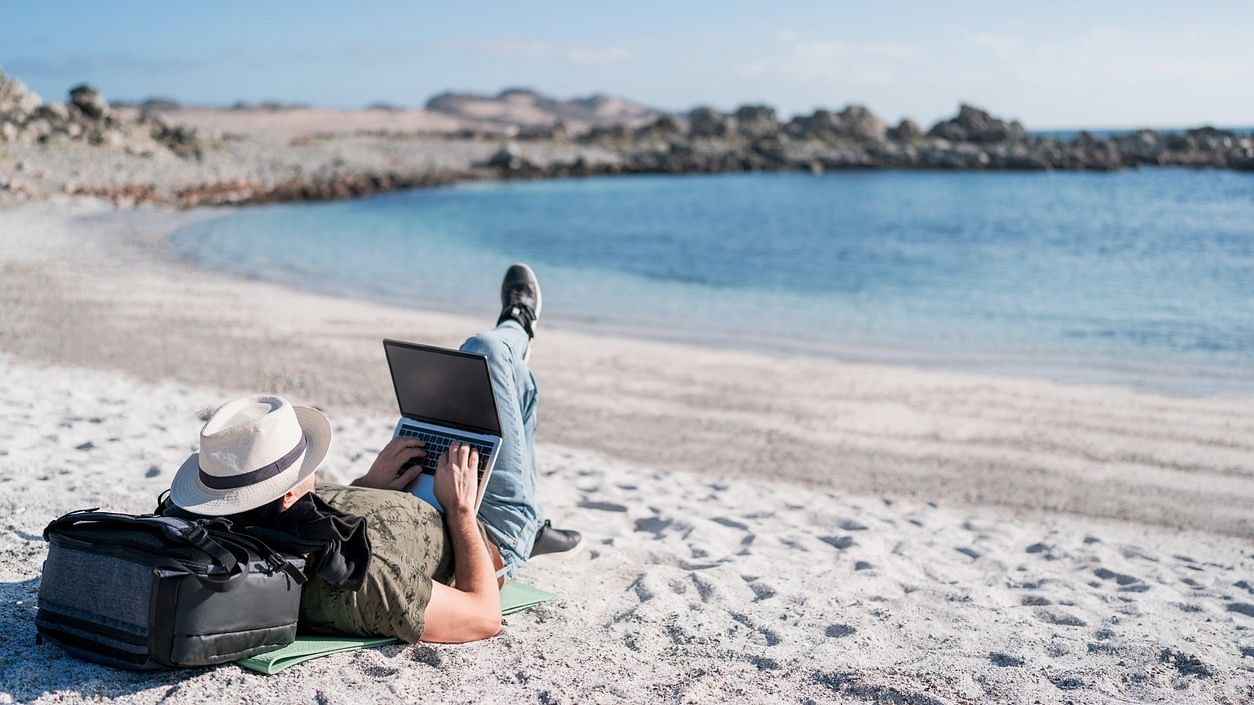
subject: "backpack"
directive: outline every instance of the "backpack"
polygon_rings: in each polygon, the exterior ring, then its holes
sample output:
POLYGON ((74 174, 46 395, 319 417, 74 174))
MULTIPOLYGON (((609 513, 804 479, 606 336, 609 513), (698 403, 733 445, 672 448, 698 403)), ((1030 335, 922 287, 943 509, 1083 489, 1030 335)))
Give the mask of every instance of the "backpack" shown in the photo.
POLYGON ((302 585, 306 582, 304 557, 275 551, 259 539, 232 531, 231 521, 221 518, 185 518, 82 510, 68 513, 50 523, 43 533, 50 546, 39 589, 36 619, 38 642, 49 640, 72 655, 106 665, 139 670, 221 664, 273 650, 295 641, 302 585))

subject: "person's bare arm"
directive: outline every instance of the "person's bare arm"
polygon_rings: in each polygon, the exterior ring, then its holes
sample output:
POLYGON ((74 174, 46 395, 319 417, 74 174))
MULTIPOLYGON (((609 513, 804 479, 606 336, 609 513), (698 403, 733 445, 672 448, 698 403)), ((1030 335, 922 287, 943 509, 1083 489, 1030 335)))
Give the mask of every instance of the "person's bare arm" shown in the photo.
POLYGON ((479 530, 475 514, 478 477, 478 454, 466 444, 454 443, 440 461, 435 483, 436 497, 444 507, 454 555, 456 588, 434 582, 432 596, 424 613, 425 626, 421 636, 423 641, 455 643, 484 639, 498 634, 501 626, 500 596, 491 558, 479 530))

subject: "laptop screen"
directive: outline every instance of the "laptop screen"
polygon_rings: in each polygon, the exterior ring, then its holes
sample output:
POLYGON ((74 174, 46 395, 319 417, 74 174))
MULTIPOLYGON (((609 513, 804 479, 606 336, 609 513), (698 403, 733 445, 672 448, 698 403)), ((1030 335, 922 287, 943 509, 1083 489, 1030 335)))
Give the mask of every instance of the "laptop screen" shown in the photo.
POLYGON ((483 434, 500 435, 500 426, 486 360, 482 355, 385 339, 384 344, 401 414, 405 417, 483 434))

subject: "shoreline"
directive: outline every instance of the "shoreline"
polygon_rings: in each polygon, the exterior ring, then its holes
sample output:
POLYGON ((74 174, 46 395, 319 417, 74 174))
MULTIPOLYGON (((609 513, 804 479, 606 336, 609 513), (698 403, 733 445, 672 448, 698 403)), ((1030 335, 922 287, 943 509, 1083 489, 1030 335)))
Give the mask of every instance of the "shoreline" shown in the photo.
POLYGON ((1138 130, 1124 134, 1096 135, 1082 130, 1070 140, 1028 132, 1020 122, 1002 119, 974 106, 961 105, 957 114, 926 129, 907 119, 892 127, 865 107, 853 104, 838 112, 822 109, 784 121, 769 105, 743 105, 729 113, 702 106, 685 114, 655 113, 647 118, 600 122, 569 130, 561 120, 514 125, 428 111, 386 112, 368 110, 159 108, 112 107, 93 88, 66 103, 46 103, 0 73, 0 83, 19 96, 0 117, 0 201, 39 201, 57 194, 101 198, 123 205, 228 206, 281 202, 339 200, 437 185, 492 180, 525 180, 637 174, 658 175, 903 169, 917 171, 1113 171, 1146 167, 1254 171, 1254 135, 1206 126, 1179 131, 1138 130))
MULTIPOLYGON (((852 342, 722 327, 705 322, 639 316, 625 323, 594 314, 546 317, 546 326, 614 338, 629 338, 730 351, 741 351, 778 358, 805 356, 845 363, 860 363, 1081 385, 1115 386, 1135 391, 1185 398, 1212 398, 1238 401, 1254 399, 1254 374, 1241 375, 1231 366, 1146 357, 1115 360, 1061 347, 1022 346, 990 352, 983 346, 927 345, 901 339, 881 338, 852 342)), ((325 284, 282 269, 223 266, 203 259, 193 244, 171 254, 181 262, 210 272, 244 280, 266 282, 317 295, 340 297, 401 309, 429 310, 456 316, 491 315, 489 310, 449 300, 413 303, 394 294, 345 286, 343 281, 325 284)), ((427 187, 442 189, 492 189, 511 183, 507 180, 482 179, 427 187)), ((314 208, 318 205, 299 201, 241 205, 244 210, 259 208, 314 208)), ((209 208, 205 219, 232 218, 238 210, 209 208)), ((364 200, 407 198, 406 191, 368 195, 364 200)), ((173 252, 173 240, 185 228, 180 227, 165 238, 173 252)), ((712 175, 683 174, 670 176, 700 178, 712 175)), ((622 178, 655 178, 648 175, 631 175, 622 178)), ((736 178, 715 174, 711 178, 736 178)), ((1038 172, 1022 172, 1029 178, 1038 172)))
MULTIPOLYGON (((1254 399, 1179 398, 1102 385, 1082 385, 727 349, 600 335, 550 325, 538 339, 535 366, 544 391, 544 441, 629 461, 641 458, 638 438, 674 438, 681 451, 655 460, 657 467, 706 472, 721 480, 758 476, 768 467, 774 476, 857 494, 940 498, 970 506, 999 505, 1030 513, 1109 517, 1168 526, 1203 528, 1240 536, 1254 536, 1254 399)), ((237 391, 268 389, 323 406, 395 413, 378 339, 391 336, 454 346, 485 322, 458 315, 315 294, 207 270, 180 261, 163 246, 175 227, 214 212, 149 208, 119 210, 77 200, 0 210, 0 225, 12 235, 0 266, 0 349, 15 359, 120 370, 150 381, 171 380, 237 391)))

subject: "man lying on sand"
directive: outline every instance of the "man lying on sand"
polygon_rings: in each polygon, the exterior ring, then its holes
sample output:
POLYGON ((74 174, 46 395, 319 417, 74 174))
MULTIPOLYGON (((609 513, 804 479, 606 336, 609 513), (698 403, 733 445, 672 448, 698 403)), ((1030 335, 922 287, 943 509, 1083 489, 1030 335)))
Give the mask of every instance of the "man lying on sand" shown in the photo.
POLYGON ((331 429, 326 417, 312 408, 294 407, 281 397, 263 394, 232 401, 219 408, 202 428, 200 452, 189 457, 174 478, 169 499, 177 509, 200 515, 228 516, 237 523, 279 533, 293 544, 318 550, 316 577, 304 586, 301 609, 302 626, 320 632, 397 637, 405 641, 465 642, 490 637, 500 630, 499 586, 534 555, 571 550, 581 539, 577 532, 559 530, 540 520, 534 447, 537 387, 527 362, 541 305, 540 285, 530 267, 510 266, 501 285, 502 312, 495 329, 470 337, 460 349, 486 355, 504 438, 476 518, 478 454, 467 445, 454 443, 440 459, 434 490, 446 513, 443 519, 435 508, 407 491, 423 469, 412 462, 427 457, 422 440, 396 437, 383 448, 367 473, 348 487, 315 483, 315 473, 329 448, 331 429))

